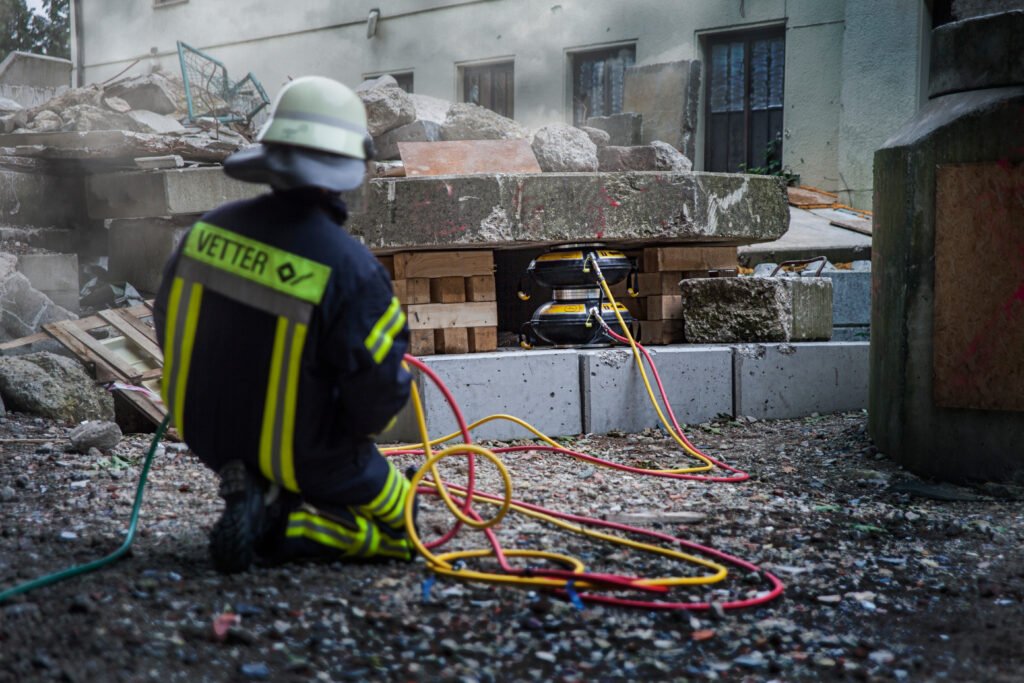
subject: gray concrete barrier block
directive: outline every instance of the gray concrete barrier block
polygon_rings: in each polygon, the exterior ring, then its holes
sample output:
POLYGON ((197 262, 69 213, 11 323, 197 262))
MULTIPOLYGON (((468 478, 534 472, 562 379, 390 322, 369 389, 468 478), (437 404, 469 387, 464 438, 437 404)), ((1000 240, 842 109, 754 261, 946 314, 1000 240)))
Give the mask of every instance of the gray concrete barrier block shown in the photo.
POLYGON ((868 408, 869 342, 806 342, 791 344, 747 344, 735 346, 733 370, 734 414, 759 418, 785 418, 805 416, 814 412, 823 413, 868 408))
MULTIPOLYGON (((423 359, 449 388, 468 423, 495 414, 508 414, 522 419, 549 436, 581 434, 579 367, 576 350, 535 350, 527 353, 504 352, 431 356, 423 359)), ((439 389, 427 377, 417 374, 417 383, 423 402, 426 423, 431 439, 454 432, 458 428, 452 412, 439 389)), ((472 431, 473 440, 533 438, 532 433, 512 422, 500 420, 490 422, 472 431)), ((416 442, 420 438, 411 401, 400 414, 393 428, 381 436, 380 442, 416 442)))
MULTIPOLYGON (((657 425, 659 420, 630 349, 616 348, 584 351, 579 352, 582 395, 583 430, 588 433, 604 433, 614 430, 636 432, 657 425)), ((660 376, 673 411, 680 424, 693 424, 708 420, 719 414, 732 412, 732 348, 725 346, 675 346, 649 349, 660 376)), ((645 365, 655 396, 660 400, 656 383, 649 367, 645 365)), ((666 419, 670 419, 663 408, 666 419)))
POLYGON ((109 271, 112 279, 127 281, 142 293, 155 293, 161 280, 164 265, 187 230, 198 216, 193 215, 169 218, 119 219, 109 221, 108 232, 109 271))

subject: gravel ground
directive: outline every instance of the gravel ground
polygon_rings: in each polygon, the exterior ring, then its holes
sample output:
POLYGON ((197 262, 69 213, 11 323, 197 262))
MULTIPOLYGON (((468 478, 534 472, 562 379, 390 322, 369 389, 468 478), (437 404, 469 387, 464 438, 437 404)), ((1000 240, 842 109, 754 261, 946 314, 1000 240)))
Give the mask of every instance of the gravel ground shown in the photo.
MULTIPOLYGON (((583 609, 544 593, 430 577, 423 563, 307 564, 265 568, 226 578, 212 572, 206 556, 206 536, 220 510, 214 477, 176 444, 166 444, 154 460, 136 541, 127 557, 107 568, 14 598, 0 607, 0 681, 273 680, 755 680, 1020 680, 1024 646, 1024 508, 1016 488, 994 485, 967 488, 923 483, 877 452, 865 432, 866 414, 854 413, 775 421, 725 421, 688 428, 693 441, 711 455, 752 473, 750 481, 738 484, 683 482, 621 473, 558 456, 530 451, 507 455, 518 498, 550 507, 653 528, 734 554, 778 575, 787 585, 783 596, 753 609, 660 612, 583 604, 583 609)), ((114 550, 122 542, 149 436, 129 435, 108 455, 71 453, 65 443, 71 425, 11 414, 0 422, 0 590, 75 564, 92 561, 114 550)), ((593 569, 645 576, 701 573, 696 568, 562 532, 515 514, 501 523, 498 534, 508 548, 539 547, 575 553, 593 569)), ((563 440, 573 448, 629 465, 668 467, 691 464, 660 431, 563 440)), ((768 589, 763 578, 740 570, 719 584, 674 588, 668 599, 724 602, 768 589)), ((447 529, 449 518, 437 499, 423 496, 420 526, 428 539, 447 529)), ((463 531, 448 548, 482 546, 480 535, 463 531)), ((481 465, 480 487, 497 492, 495 472, 481 465)), ((441 467, 445 476, 459 483, 464 464, 449 461, 441 467)), ((417 459, 399 455, 403 467, 417 459)))

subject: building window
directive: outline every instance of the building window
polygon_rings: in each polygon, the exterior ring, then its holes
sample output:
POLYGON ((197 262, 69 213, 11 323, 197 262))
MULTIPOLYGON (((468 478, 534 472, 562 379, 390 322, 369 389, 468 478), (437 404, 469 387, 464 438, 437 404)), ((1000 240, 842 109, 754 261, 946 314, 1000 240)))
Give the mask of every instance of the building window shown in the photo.
POLYGON ((403 72, 380 72, 362 75, 364 80, 370 80, 379 78, 385 75, 389 75, 395 79, 399 88, 408 93, 413 93, 413 71, 405 71, 403 72))
POLYGON ((462 67, 463 83, 463 101, 483 106, 503 116, 514 119, 514 64, 512 61, 478 66, 462 67))
POLYGON ((605 116, 622 113, 623 89, 625 70, 635 63, 636 45, 631 45, 571 54, 571 63, 573 83, 573 123, 578 126, 584 125, 587 118, 593 116, 605 116))
POLYGON ((774 31, 716 37, 709 40, 707 55, 707 127, 705 169, 709 171, 745 172, 749 169, 769 166, 771 162, 782 163, 783 99, 785 46, 783 30, 774 31))

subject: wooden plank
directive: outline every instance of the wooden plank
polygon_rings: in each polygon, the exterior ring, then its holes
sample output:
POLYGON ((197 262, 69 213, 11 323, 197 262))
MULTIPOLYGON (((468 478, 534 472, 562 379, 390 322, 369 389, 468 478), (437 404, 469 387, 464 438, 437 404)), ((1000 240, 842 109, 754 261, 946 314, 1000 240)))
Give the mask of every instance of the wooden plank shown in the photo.
POLYGON ((492 275, 494 271, 493 251, 488 250, 466 250, 462 251, 405 252, 394 255, 395 279, 418 278, 433 278, 453 276, 468 277, 478 275, 492 275))
POLYGON ((155 330, 141 321, 120 309, 110 309, 98 312, 98 315, 112 325, 124 336, 138 347, 142 351, 162 366, 163 360, 163 354, 161 346, 157 343, 155 330))
POLYGON ((644 321, 640 323, 640 335, 641 343, 647 345, 659 345, 683 342, 684 337, 682 320, 662 320, 658 321, 644 321))
POLYGON ((391 255, 379 255, 375 257, 382 264, 389 274, 390 279, 395 279, 394 268, 394 257, 391 255))
POLYGON ((509 139, 505 140, 464 140, 437 142, 398 142, 398 149, 407 177, 418 176, 457 175, 487 173, 541 173, 540 167, 527 139, 509 139))
POLYGON ((497 326, 497 307, 495 302, 471 302, 455 304, 424 304, 408 306, 407 318, 410 329, 437 329, 449 327, 476 327, 497 326))
POLYGON ((647 297, 647 314, 646 318, 649 320, 671 320, 682 319, 682 295, 657 295, 647 297))
POLYGON ((496 292, 495 277, 492 275, 478 275, 465 278, 466 300, 472 302, 485 302, 496 301, 496 292))
POLYGON ((425 304, 430 303, 430 279, 423 277, 405 279, 406 297, 403 303, 408 304, 425 304))
POLYGON ((644 248, 642 272, 703 270, 725 268, 737 268, 738 264, 736 247, 668 247, 644 248))
POLYGON ((391 283, 394 296, 403 304, 407 304, 407 280, 392 280, 391 283))
POLYGON ((434 337, 435 353, 452 354, 465 353, 469 353, 468 328, 444 328, 442 329, 433 329, 434 337))
POLYGON ((873 220, 861 220, 852 218, 849 220, 844 220, 834 219, 830 220, 830 225, 846 229, 870 236, 872 235, 873 225, 873 220))
MULTIPOLYGON (((0 344, 0 353, 26 345, 51 339, 53 337, 45 332, 40 332, 0 344)), ((98 316, 90 316, 67 322, 83 330, 91 330, 107 326, 109 323, 98 316)), ((150 305, 139 305, 133 307, 117 310, 123 310, 134 317, 139 318, 152 316, 152 311, 150 305)))
POLYGON ((496 351, 497 347, 497 327, 476 327, 474 328, 468 328, 468 344, 470 353, 476 353, 496 351))
POLYGON ((463 303, 467 301, 466 283, 466 279, 460 276, 449 276, 445 277, 433 278, 429 280, 430 294, 430 303, 463 303))
POLYGON ((806 187, 787 187, 788 202, 792 206, 803 209, 818 208, 831 208, 836 202, 837 195, 806 187))
MULTIPOLYGON (((68 347, 82 358, 86 358, 93 361, 101 360, 105 365, 114 370, 126 380, 130 382, 136 382, 142 374, 129 363, 95 339, 86 331, 80 329, 67 321, 61 321, 44 325, 44 330, 48 331, 59 330, 79 343, 75 348, 68 347)), ((57 338, 63 343, 63 339, 57 338)))
POLYGON ((683 271, 662 271, 660 272, 646 272, 638 274, 638 284, 640 296, 646 296, 668 294, 677 294, 680 290, 678 282, 684 278, 683 271))
POLYGON ((410 340, 409 353, 416 357, 431 355, 435 354, 434 339, 434 331, 429 329, 414 329, 410 331, 410 340))

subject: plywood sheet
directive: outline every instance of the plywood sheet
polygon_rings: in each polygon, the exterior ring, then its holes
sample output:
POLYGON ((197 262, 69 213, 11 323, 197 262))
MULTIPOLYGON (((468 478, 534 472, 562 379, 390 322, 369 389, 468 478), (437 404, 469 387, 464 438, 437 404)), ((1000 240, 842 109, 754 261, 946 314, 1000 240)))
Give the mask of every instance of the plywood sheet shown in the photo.
POLYGON ((540 168, 528 140, 522 139, 506 140, 473 140, 438 142, 398 142, 398 149, 404 165, 406 177, 421 176, 509 173, 541 173, 540 168))
POLYGON ((938 168, 936 194, 935 264, 933 350, 934 396, 936 406, 1024 412, 1024 164, 989 163, 943 165, 938 168))
POLYGON ((804 187, 787 187, 788 200, 790 205, 799 208, 811 208, 832 207, 836 202, 836 195, 804 187))

